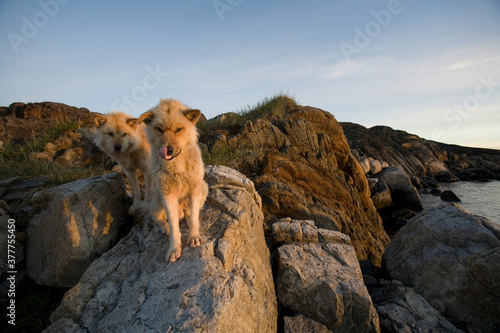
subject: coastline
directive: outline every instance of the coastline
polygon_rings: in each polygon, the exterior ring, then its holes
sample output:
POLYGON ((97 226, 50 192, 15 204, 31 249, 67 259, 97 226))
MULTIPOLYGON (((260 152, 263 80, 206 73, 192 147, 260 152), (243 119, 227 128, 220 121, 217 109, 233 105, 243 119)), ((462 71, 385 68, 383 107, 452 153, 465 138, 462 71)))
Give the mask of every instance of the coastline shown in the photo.
MULTIPOLYGON (((496 180, 488 181, 461 181, 450 183, 441 183, 438 189, 442 191, 447 190, 451 190, 459 197, 461 201, 457 203, 472 214, 485 217, 494 223, 500 224, 500 212, 498 209, 498 202, 500 202, 500 181, 496 180)), ((425 209, 443 206, 450 203, 442 200, 439 195, 434 195, 429 193, 428 189, 420 189, 419 192, 425 209)))

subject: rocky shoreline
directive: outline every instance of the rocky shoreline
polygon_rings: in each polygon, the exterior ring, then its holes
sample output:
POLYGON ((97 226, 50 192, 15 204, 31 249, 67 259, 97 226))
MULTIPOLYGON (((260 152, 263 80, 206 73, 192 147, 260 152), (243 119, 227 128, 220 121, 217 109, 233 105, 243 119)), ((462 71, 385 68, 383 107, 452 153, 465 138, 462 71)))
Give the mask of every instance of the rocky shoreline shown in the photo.
MULTIPOLYGON (((123 174, 113 173, 39 190, 48 181, 42 177, 13 177, 0 180, 0 228, 6 226, 9 218, 14 218, 19 228, 16 237, 19 250, 17 286, 33 281, 47 289, 66 292, 63 299, 52 305, 50 318, 30 330, 47 332, 148 331, 305 332, 497 332, 500 328, 500 314, 497 276, 500 269, 500 227, 481 217, 472 215, 455 204, 426 209, 421 192, 435 190, 440 182, 469 179, 500 179, 500 151, 451 146, 427 141, 405 132, 379 127, 368 129, 356 124, 338 123, 329 112, 288 102, 280 114, 266 114, 235 124, 226 125, 221 117, 209 121, 211 126, 200 129, 200 142, 206 155, 228 154, 231 167, 209 166, 206 170, 206 179, 210 187, 209 198, 202 212, 204 242, 201 248, 188 249, 178 262, 167 266, 162 260, 168 241, 150 220, 127 215, 130 190, 123 174)), ((85 165, 96 158, 106 159, 92 146, 87 114, 84 109, 80 129, 67 133, 30 158, 48 162, 85 165)), ((22 113, 16 105, 2 109, 3 132, 0 140, 19 142, 25 139, 5 135, 22 121, 46 122, 55 106, 25 103, 22 113)), ((8 284, 5 280, 0 287, 0 303, 6 305, 8 284)), ((61 110, 74 108, 54 103, 61 110)))
POLYGON ((434 181, 443 182, 462 180, 471 180, 500 179, 500 151, 492 149, 472 148, 446 144, 425 140, 415 135, 399 130, 395 130, 385 126, 376 126, 368 129, 360 125, 351 123, 341 123, 350 146, 354 150, 361 156, 371 157, 376 160, 384 161, 390 165, 399 167, 408 175, 415 178, 413 182, 420 182, 423 187, 433 187, 434 181))

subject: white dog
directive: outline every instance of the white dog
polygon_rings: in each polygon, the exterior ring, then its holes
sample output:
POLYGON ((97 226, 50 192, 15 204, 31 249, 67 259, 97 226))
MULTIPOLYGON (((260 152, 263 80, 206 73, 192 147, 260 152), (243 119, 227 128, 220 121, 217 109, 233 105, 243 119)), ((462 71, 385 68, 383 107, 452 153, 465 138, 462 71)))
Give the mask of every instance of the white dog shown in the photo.
POLYGON ((167 262, 175 262, 180 256, 182 251, 181 236, 179 225, 179 219, 185 216, 189 229, 187 241, 192 248, 200 245, 202 240, 199 231, 199 212, 206 199, 208 187, 204 179, 204 166, 198 142, 198 133, 195 125, 201 114, 200 110, 189 109, 180 102, 172 99, 160 101, 159 105, 140 116, 139 123, 146 123, 146 134, 152 149, 152 172, 155 178, 155 191, 153 200, 151 204, 151 211, 153 218, 165 233, 170 232, 170 243, 166 258, 167 262), (162 216, 163 208, 166 213, 168 220, 168 224, 162 216))

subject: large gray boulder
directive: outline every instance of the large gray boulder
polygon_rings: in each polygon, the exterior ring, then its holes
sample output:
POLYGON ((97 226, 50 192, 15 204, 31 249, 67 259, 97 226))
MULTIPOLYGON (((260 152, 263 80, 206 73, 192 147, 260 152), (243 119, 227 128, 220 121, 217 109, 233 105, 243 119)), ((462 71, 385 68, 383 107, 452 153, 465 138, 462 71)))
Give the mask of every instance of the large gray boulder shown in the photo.
MULTIPOLYGON (((224 167, 207 167, 205 177, 209 187, 208 199, 200 214, 202 244, 195 248, 186 247, 181 257, 174 263, 168 264, 164 258, 169 245, 168 236, 162 234, 159 228, 148 219, 143 226, 137 226, 111 250, 92 263, 77 285, 67 292, 61 304, 50 317, 55 330, 65 332, 274 332, 277 328, 277 307, 268 249, 264 238, 261 200, 254 188, 254 184, 238 172, 224 167)), ((186 224, 182 221, 183 242, 187 231, 186 224)), ((51 332, 51 325, 46 332, 51 332)))
POLYGON ((119 229, 125 220, 127 213, 122 201, 126 198, 124 179, 122 175, 116 173, 107 175, 81 180, 37 192, 32 196, 32 203, 40 213, 32 218, 27 229, 28 240, 26 260, 27 272, 29 276, 41 285, 60 287, 71 287, 77 283, 84 272, 92 262, 116 243, 119 229))
POLYGON ((411 286, 433 306, 458 327, 469 332, 500 332, 500 281, 498 277, 500 270, 500 227, 485 218, 472 215, 459 206, 454 204, 424 211, 410 220, 398 233, 387 248, 383 258, 386 267, 392 278, 402 281, 406 285, 411 286))
POLYGON ((379 332, 378 318, 367 290, 363 282, 361 271, 354 247, 351 244, 349 237, 339 232, 317 228, 312 221, 280 220, 273 225, 273 236, 276 242, 284 243, 278 249, 279 256, 277 286, 279 299, 284 305, 297 313, 305 316, 313 321, 294 317, 288 318, 286 322, 290 332, 297 331, 290 327, 308 327, 324 325, 333 332, 379 332))

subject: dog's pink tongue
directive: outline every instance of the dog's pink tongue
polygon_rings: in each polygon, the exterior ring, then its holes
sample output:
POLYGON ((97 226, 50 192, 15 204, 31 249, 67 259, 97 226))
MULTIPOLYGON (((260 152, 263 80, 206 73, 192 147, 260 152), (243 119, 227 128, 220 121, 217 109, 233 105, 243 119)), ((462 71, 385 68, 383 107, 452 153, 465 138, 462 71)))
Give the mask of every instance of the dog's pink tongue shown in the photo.
POLYGON ((169 155, 168 156, 167 149, 164 145, 160 148, 159 152, 158 152, 160 157, 166 160, 170 160, 172 157, 173 156, 169 155))

